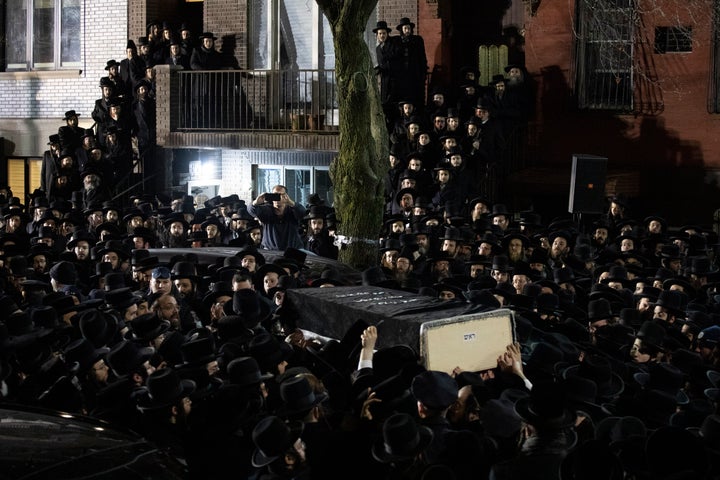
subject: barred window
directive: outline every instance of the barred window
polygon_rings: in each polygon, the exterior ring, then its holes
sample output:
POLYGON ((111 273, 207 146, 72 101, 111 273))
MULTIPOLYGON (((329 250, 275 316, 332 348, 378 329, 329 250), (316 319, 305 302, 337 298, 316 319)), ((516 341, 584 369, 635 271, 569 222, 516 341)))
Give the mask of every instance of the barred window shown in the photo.
POLYGON ((655 28, 655 53, 663 54, 666 53, 679 53, 692 51, 692 27, 675 26, 671 27, 667 26, 660 26, 655 28))
POLYGON ((635 34, 636 5, 634 0, 577 0, 578 24, 575 67, 576 71, 575 85, 578 107, 584 109, 631 111, 633 107, 634 72, 633 67, 633 45, 635 34))

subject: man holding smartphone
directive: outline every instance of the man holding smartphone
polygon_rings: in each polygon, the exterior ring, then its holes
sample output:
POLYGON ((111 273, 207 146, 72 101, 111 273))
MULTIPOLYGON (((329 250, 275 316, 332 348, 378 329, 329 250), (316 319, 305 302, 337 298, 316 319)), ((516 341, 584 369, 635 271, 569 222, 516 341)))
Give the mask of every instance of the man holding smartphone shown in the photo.
POLYGON ((270 193, 264 193, 257 197, 248 208, 248 213, 262 222, 263 232, 262 247, 269 250, 278 250, 282 251, 289 247, 301 249, 305 246, 300 235, 300 230, 306 210, 303 206, 294 202, 287 193, 287 188, 282 185, 275 185, 270 193))

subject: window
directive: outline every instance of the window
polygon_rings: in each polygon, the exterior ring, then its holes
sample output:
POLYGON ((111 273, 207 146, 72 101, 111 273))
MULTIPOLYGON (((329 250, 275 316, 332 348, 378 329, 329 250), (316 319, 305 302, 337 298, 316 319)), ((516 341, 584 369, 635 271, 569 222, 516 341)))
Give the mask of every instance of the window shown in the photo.
POLYGON ((627 111, 631 111, 633 106, 633 51, 635 16, 635 0, 578 0, 578 27, 576 47, 576 94, 579 108, 627 111))
POLYGON ((255 183, 257 190, 256 195, 265 192, 270 192, 275 185, 281 184, 287 187, 289 195, 294 201, 307 206, 310 194, 316 193, 324 200, 326 205, 333 205, 333 191, 329 176, 328 167, 277 166, 261 165, 257 167, 255 175, 256 179, 255 183))
POLYGON ((333 69, 335 62, 334 46, 329 23, 314 1, 300 0, 257 0, 249 3, 251 63, 250 68, 257 69, 333 69))
POLYGON ((67 68, 78 68, 80 64, 80 0, 6 0, 5 25, 6 40, 5 45, 6 71, 26 70, 53 70, 67 68))
POLYGON ((679 53, 692 51, 692 26, 685 27, 655 27, 655 53, 663 54, 666 53, 679 53))

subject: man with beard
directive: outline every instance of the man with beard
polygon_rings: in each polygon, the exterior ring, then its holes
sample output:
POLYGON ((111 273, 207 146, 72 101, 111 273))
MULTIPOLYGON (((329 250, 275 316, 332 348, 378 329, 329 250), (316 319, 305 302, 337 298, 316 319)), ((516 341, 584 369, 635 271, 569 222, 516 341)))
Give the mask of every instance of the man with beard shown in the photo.
POLYGON ((167 233, 164 243, 168 248, 184 248, 186 245, 187 237, 187 233, 189 229, 189 225, 182 216, 181 214, 173 214, 172 216, 164 221, 167 233))
MULTIPOLYGON (((182 318, 195 314, 199 318, 203 311, 202 299, 198 291, 198 284, 199 280, 194 263, 189 261, 177 261, 173 267, 171 273, 171 279, 179 294, 180 316, 182 318)), ((209 317, 204 319, 209 324, 209 317)))
POLYGON ((65 113, 64 119, 66 123, 66 125, 59 128, 58 133, 60 140, 61 148, 73 151, 79 147, 81 143, 81 138, 84 133, 84 129, 78 126, 78 118, 79 114, 74 110, 70 110, 65 113))
POLYGON ((527 260, 525 253, 525 249, 529 245, 530 241, 526 236, 518 233, 510 233, 503 237, 503 245, 506 253, 510 261, 510 264, 514 266, 522 262, 526 262, 527 260))
POLYGON ((532 116, 534 108, 534 99, 533 88, 526 72, 522 66, 514 64, 509 64, 504 69, 507 74, 506 87, 508 94, 513 95, 520 113, 522 121, 526 121, 532 116))
POLYGON ((139 156, 146 168, 152 166, 153 150, 156 143, 156 108, 155 99, 149 97, 148 93, 151 88, 151 84, 147 80, 143 79, 137 82, 134 90, 136 95, 132 105, 132 112, 134 116, 134 134, 137 138, 139 156))
POLYGON ((98 204, 102 204, 110 199, 110 195, 99 172, 91 168, 90 168, 81 173, 83 189, 83 203, 85 206, 98 204))
POLYGON ((74 262, 78 275, 79 281, 87 286, 90 282, 90 272, 94 271, 94 263, 91 259, 90 254, 90 246, 95 244, 95 238, 87 230, 76 230, 66 245, 66 249, 73 252, 76 258, 74 262))
POLYGON ((44 152, 43 157, 43 161, 41 166, 40 189, 45 192, 46 195, 49 199, 49 194, 50 188, 59 168, 60 143, 60 139, 59 135, 56 134, 50 135, 48 145, 49 149, 44 152))
POLYGON ((132 150, 132 140, 131 135, 134 127, 131 118, 126 115, 121 101, 117 98, 113 98, 109 103, 110 108, 109 112, 109 116, 104 126, 104 130, 106 133, 106 139, 107 159, 113 167, 113 178, 110 180, 116 189, 118 184, 126 179, 132 168, 133 155, 132 150))
POLYGON ((338 249, 333 243, 333 239, 329 234, 325 224, 325 215, 326 207, 320 206, 312 206, 308 215, 304 218, 308 223, 308 228, 305 240, 305 248, 320 256, 328 258, 337 259, 338 255, 338 249))
POLYGON ((380 82, 380 91, 381 101, 389 133, 394 122, 395 104, 398 99, 395 85, 392 76, 392 64, 397 54, 395 43, 396 38, 390 38, 391 29, 385 21, 378 21, 376 27, 372 30, 375 34, 377 43, 376 50, 377 66, 375 66, 375 73, 379 76, 380 82))
POLYGON ((606 248, 608 244, 609 235, 610 227, 609 223, 605 219, 601 219, 593 223, 594 229, 592 235, 592 245, 596 254, 600 252, 606 248))
POLYGON ((105 147, 106 143, 105 126, 109 117, 109 105, 110 99, 115 95, 115 85, 106 77, 102 77, 99 84, 102 94, 101 98, 96 100, 92 114, 92 117, 97 126, 97 140, 101 147, 105 147))
POLYGON ((67 200, 71 198, 72 192, 80 189, 80 181, 78 171, 72 151, 64 148, 59 157, 59 167, 56 173, 53 181, 48 192, 48 198, 50 201, 67 200))
POLYGON ((392 70, 400 89, 405 92, 415 105, 423 105, 425 97, 425 76, 428 68, 424 42, 423 38, 413 33, 415 25, 409 18, 403 16, 396 28, 400 33, 400 38, 396 43, 397 55, 392 63, 392 70))
POLYGON ((561 230, 550 233, 549 238, 551 244, 548 261, 552 269, 553 268, 560 268, 564 266, 567 258, 570 253, 570 244, 572 240, 572 236, 566 231, 561 230))

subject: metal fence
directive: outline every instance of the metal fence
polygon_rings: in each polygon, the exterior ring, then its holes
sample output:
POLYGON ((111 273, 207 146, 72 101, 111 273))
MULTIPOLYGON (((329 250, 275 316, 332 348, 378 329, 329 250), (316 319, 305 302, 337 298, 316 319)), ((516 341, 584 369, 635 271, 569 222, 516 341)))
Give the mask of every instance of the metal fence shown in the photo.
POLYGON ((337 130, 339 121, 335 70, 223 70, 219 71, 177 71, 177 95, 171 95, 175 104, 171 107, 177 114, 177 130, 248 130, 327 131, 337 130))

